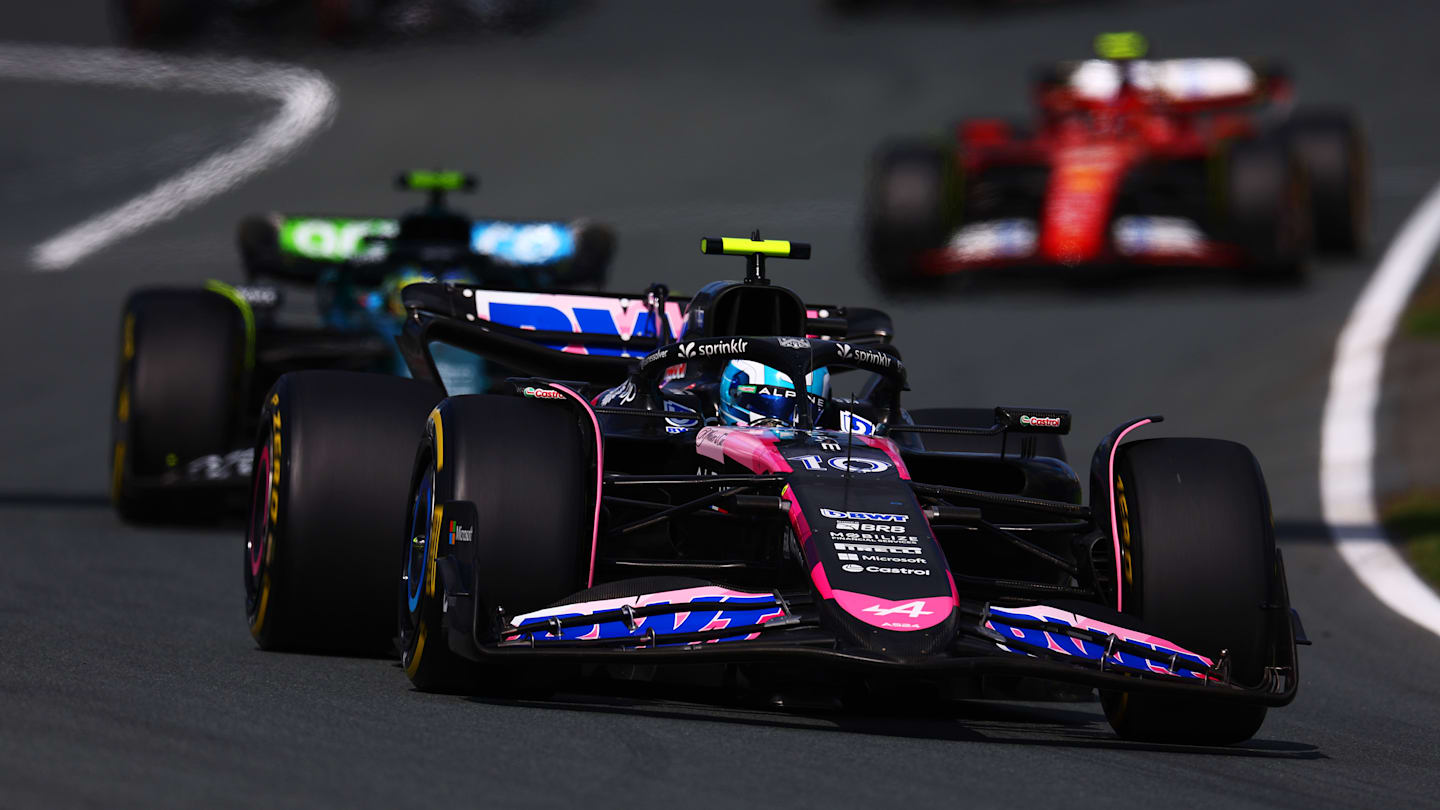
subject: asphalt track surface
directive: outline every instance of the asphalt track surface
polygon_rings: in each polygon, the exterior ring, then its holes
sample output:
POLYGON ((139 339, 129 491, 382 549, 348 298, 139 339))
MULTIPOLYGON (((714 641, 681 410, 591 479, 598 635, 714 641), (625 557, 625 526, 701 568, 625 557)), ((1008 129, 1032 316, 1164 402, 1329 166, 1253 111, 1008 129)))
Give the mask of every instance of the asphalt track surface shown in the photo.
MULTIPOLYGON (((1145 281, 1078 290, 1048 284, 890 302, 916 389, 911 405, 1052 404, 1075 412, 1071 452, 1079 461, 1112 425, 1135 414, 1165 413, 1164 434, 1218 435, 1249 443, 1268 475, 1295 602, 1316 645, 1302 651, 1302 692, 1245 746, 1192 750, 1117 742, 1094 703, 967 703, 941 714, 787 713, 632 695, 568 696, 536 704, 416 694, 392 661, 259 653, 244 628, 237 533, 125 527, 105 503, 108 411, 119 304, 134 284, 237 277, 231 235, 241 214, 273 208, 390 212, 405 202, 387 187, 394 170, 423 164, 477 168, 486 180, 473 209, 520 216, 590 214, 615 223, 623 237, 613 285, 630 289, 660 279, 683 291, 739 268, 695 251, 698 236, 763 231, 815 244, 810 264, 773 262, 773 273, 812 299, 869 304, 876 295, 861 274, 855 229, 864 158, 883 135, 926 130, 961 114, 1023 114, 1028 64, 1083 51, 1094 31, 1136 26, 1171 53, 1276 56, 1292 65, 1306 100, 1354 106, 1370 130, 1377 184, 1372 239, 1380 247, 1440 173, 1433 142, 1440 114, 1425 92, 1440 75, 1436 10, 1404 1, 1046 3, 1024 12, 905 13, 843 22, 813 3, 593 3, 530 37, 452 35, 405 47, 350 52, 269 44, 267 55, 317 68, 339 88, 337 123, 283 167, 58 274, 32 273, 25 259, 33 245, 231 143, 268 114, 263 103, 34 83, 0 83, 0 315, 4 380, 0 414, 0 806, 542 806, 899 805, 1425 806, 1440 803, 1440 641, 1383 609, 1341 564, 1318 517, 1318 427, 1335 334, 1374 261, 1321 263, 1303 289, 1254 287, 1217 280, 1145 281)), ((105 45, 109 37, 91 5, 77 0, 6 9, 8 39, 105 45)))

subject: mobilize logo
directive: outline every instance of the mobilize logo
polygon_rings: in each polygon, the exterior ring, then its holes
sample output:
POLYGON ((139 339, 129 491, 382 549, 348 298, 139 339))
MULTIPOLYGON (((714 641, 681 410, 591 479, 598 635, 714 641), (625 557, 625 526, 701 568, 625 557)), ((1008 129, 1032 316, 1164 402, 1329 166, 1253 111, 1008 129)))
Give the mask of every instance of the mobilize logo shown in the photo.
POLYGON ((887 534, 880 534, 867 532, 849 531, 831 531, 829 535, 831 540, 871 543, 919 543, 918 537, 911 535, 887 534))
POLYGON ((681 344, 679 351, 679 357, 685 359, 697 357, 706 357, 724 354, 733 354, 744 353, 747 349, 748 341, 743 339, 733 339, 709 344, 699 344, 692 342, 681 344))
POLYGON ((1061 427, 1061 417, 1038 416, 1021 415, 1019 420, 1022 425, 1040 427, 1061 427))
POLYGON ((842 359, 853 360, 864 363, 868 363, 888 368, 893 364, 894 360, 890 355, 882 352, 854 347, 847 343, 837 343, 837 353, 842 359))
POLYGON ((826 508, 821 508, 821 513, 823 517, 838 519, 893 522, 902 523, 909 520, 909 515, 858 511, 837 510, 826 508))

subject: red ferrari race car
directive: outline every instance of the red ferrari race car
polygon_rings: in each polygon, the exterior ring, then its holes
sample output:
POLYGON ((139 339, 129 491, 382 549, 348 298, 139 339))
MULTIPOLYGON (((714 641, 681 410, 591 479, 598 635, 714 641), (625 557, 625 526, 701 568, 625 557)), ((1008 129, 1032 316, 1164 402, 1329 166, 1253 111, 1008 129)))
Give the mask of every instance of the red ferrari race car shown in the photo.
POLYGON ((882 147, 872 162, 865 204, 865 233, 872 271, 888 287, 980 269, 1160 266, 1231 269, 1272 278, 1300 277, 1312 252, 1355 254, 1364 246, 1367 200, 1364 139, 1355 118, 1344 111, 1293 109, 1291 83, 1282 71, 1234 58, 1145 59, 1146 43, 1138 34, 1107 34, 1096 38, 1098 58, 1062 63, 1042 69, 1034 87, 1038 112, 1033 129, 997 119, 964 119, 943 139, 896 141, 882 147))

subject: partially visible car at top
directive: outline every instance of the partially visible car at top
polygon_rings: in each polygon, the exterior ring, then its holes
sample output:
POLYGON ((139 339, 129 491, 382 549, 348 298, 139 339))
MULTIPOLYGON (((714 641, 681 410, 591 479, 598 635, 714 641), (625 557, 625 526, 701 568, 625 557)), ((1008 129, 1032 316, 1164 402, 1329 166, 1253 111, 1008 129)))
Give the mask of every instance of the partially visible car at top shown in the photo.
MULTIPOLYGON (((239 225, 239 247, 247 279, 242 285, 212 280, 196 287, 146 287, 131 292, 123 307, 112 436, 112 500, 126 518, 159 520, 216 509, 249 482, 250 444, 261 397, 282 373, 303 369, 340 369, 408 375, 394 341, 404 315, 400 292, 411 283, 462 283, 524 295, 525 291, 596 287, 603 283, 616 240, 608 227, 590 221, 514 220, 469 215, 449 206, 446 195, 475 189, 475 177, 456 171, 410 171, 399 176, 398 186, 427 194, 427 204, 399 218, 275 213, 248 217, 239 225), (306 316, 283 306, 286 293, 315 301, 314 314, 306 316)), ((493 371, 478 357, 437 347, 439 371, 456 390, 483 391, 492 385, 493 371)))
POLYGON ((329 39, 341 39, 379 30, 411 31, 437 28, 449 22, 469 21, 488 26, 521 26, 535 22, 558 4, 544 0, 109 0, 111 25, 127 46, 161 47, 181 44, 215 23, 263 31, 288 30, 329 39))
POLYGON ((864 231, 871 269, 881 283, 893 287, 949 275, 987 269, 1153 266, 1228 268, 1258 276, 1296 278, 1314 252, 1352 256, 1363 249, 1368 222, 1365 139, 1354 116, 1345 110, 1295 107, 1291 80, 1282 69, 1234 58, 1147 59, 1145 40, 1137 34, 1107 34, 1096 38, 1097 57, 1042 67, 1033 88, 1037 112, 1033 125, 998 119, 965 119, 941 138, 896 140, 881 146, 871 164, 864 208, 864 231))

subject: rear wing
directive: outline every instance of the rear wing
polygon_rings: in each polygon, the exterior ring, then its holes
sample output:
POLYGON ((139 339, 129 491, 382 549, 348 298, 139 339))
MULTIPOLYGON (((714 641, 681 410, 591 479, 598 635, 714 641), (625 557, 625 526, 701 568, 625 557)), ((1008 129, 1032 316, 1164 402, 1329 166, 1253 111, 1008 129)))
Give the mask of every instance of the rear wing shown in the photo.
MULTIPOLYGON (((406 308, 416 316, 408 320, 400 347, 413 367, 419 361, 423 369, 427 343, 438 340, 472 350, 508 367, 539 376, 595 382, 622 381, 634 361, 682 337, 691 298, 680 296, 665 298, 663 324, 653 317, 646 293, 627 294, 575 291, 541 293, 493 290, 478 286, 417 283, 404 287, 402 294, 406 308)), ((877 309, 828 305, 807 305, 807 333, 812 336, 841 339, 856 343, 888 343, 894 335, 890 317, 877 309)))
MULTIPOLYGON (((400 234, 400 221, 394 218, 272 213, 245 218, 239 227, 238 238, 243 265, 249 278, 268 277, 304 282, 314 281, 325 269, 350 265, 373 265, 387 260, 391 242, 400 234)), ((472 255, 484 256, 501 265, 523 268, 549 268, 561 279, 585 284, 603 277, 613 251, 613 236, 608 228, 589 221, 526 221, 483 218, 471 220, 469 242, 472 255)))
MULTIPOLYGON (((530 292, 494 290, 472 285, 408 285, 403 292, 406 307, 459 321, 494 325, 520 331, 525 339, 573 354, 594 354, 639 358, 665 343, 681 339, 691 298, 683 296, 667 297, 664 314, 665 328, 657 326, 648 306, 646 293, 624 294, 582 291, 530 292)), ((889 316, 876 309, 819 304, 807 305, 807 334, 814 337, 829 337, 857 343, 888 343, 894 335, 889 316)))
POLYGON ((1182 111, 1246 106, 1288 100, 1291 91, 1288 74, 1274 66, 1236 58, 1213 57, 1152 60, 1140 59, 1125 61, 1094 59, 1061 62, 1038 69, 1036 80, 1037 97, 1043 108, 1065 109, 1077 102, 1105 102, 1115 98, 1124 77, 1137 89, 1151 94, 1171 108, 1182 111))

